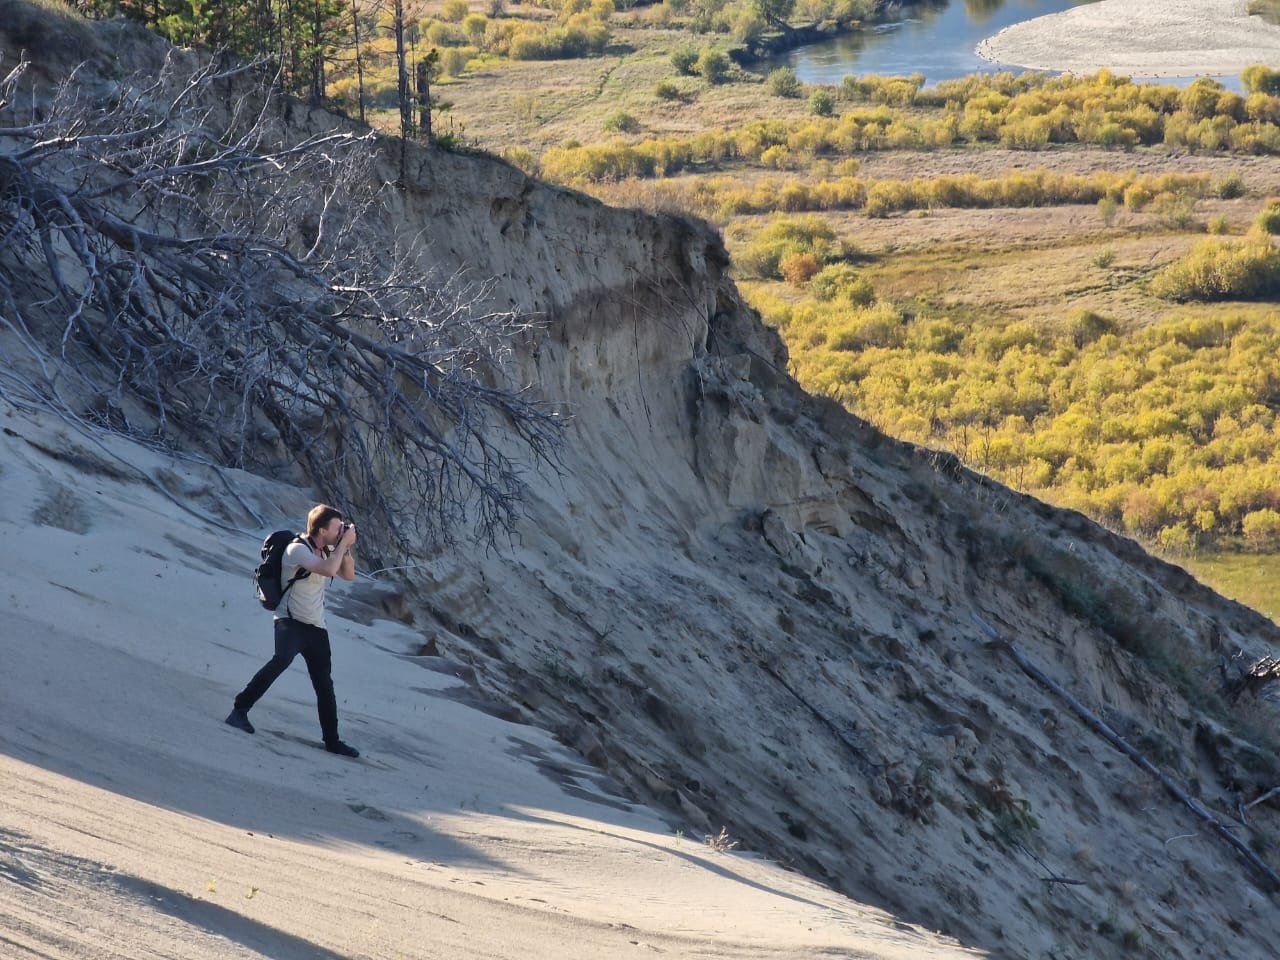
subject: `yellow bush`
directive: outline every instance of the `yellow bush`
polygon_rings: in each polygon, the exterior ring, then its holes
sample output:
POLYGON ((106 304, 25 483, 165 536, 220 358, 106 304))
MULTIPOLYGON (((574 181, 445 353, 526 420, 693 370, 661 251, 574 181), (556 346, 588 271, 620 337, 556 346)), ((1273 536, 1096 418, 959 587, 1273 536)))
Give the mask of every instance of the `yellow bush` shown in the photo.
POLYGON ((1188 254, 1155 275, 1150 286, 1152 293, 1161 298, 1181 301, 1196 300, 1250 299, 1273 295, 1280 291, 1280 257, 1271 241, 1252 235, 1239 241, 1202 240, 1188 254))
POLYGON ((777 195, 776 205, 777 209, 787 212, 804 212, 812 209, 809 187, 805 184, 792 180, 782 186, 777 195))
POLYGON ((837 263, 824 268, 813 276, 810 285, 811 292, 821 302, 840 301, 851 306, 860 307, 869 306, 875 299, 874 289, 868 280, 858 274, 854 267, 846 263, 837 263))
POLYGON ((802 287, 820 270, 817 258, 811 253, 805 252, 795 252, 783 256, 779 263, 779 271, 785 281, 793 286, 802 287))
POLYGON ((1150 186, 1135 184, 1125 189, 1123 195, 1123 202, 1126 209, 1133 211, 1140 211, 1154 198, 1154 193, 1150 186))
POLYGON ((1249 512, 1242 518, 1241 527, 1246 541, 1255 549, 1265 551, 1280 549, 1280 513, 1273 509, 1267 508, 1249 512))
POLYGON ((781 170, 794 169, 796 165, 787 146, 781 145, 772 145, 761 152, 759 159, 761 164, 769 168, 781 170))
MULTIPOLYGON (((446 47, 465 43, 465 37, 461 29, 455 24, 451 22, 431 21, 425 32, 424 37, 427 44, 434 47, 446 47)), ((465 0, 461 1, 465 8, 465 0)))
POLYGON ((444 20, 455 23, 461 22, 469 13, 469 6, 466 0, 443 0, 440 17, 444 20))
POLYGON ((827 341, 834 350, 859 351, 871 347, 886 347, 896 345, 901 335, 902 315, 888 304, 878 304, 874 306, 852 312, 847 319, 831 330, 827 341))
POLYGON ((1244 109, 1245 118, 1250 120, 1274 124, 1280 122, 1280 97, 1261 93, 1252 93, 1245 102, 1244 109))

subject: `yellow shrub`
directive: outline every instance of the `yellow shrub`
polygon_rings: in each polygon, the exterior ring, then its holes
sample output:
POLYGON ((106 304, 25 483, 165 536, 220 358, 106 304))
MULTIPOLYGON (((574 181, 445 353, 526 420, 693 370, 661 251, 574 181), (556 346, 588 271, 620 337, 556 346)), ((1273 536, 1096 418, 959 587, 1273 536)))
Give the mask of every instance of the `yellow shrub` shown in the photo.
POLYGON ((1196 300, 1249 299, 1273 295, 1280 291, 1280 257, 1271 241, 1252 235, 1239 241, 1202 240, 1188 254, 1155 275, 1151 282, 1151 292, 1157 296, 1173 300, 1196 300))
POLYGON ((817 259, 812 253, 804 252, 789 253, 782 257, 779 263, 779 271, 785 281, 794 286, 804 286, 819 270, 819 264, 817 259))
POLYGON ((469 6, 466 0, 444 0, 441 9, 441 18, 446 21, 455 23, 460 22, 469 14, 469 6))
POLYGON ((1269 551, 1280 548, 1280 513, 1273 509, 1268 508, 1249 512, 1243 517, 1241 523, 1242 532, 1247 542, 1255 549, 1269 551))

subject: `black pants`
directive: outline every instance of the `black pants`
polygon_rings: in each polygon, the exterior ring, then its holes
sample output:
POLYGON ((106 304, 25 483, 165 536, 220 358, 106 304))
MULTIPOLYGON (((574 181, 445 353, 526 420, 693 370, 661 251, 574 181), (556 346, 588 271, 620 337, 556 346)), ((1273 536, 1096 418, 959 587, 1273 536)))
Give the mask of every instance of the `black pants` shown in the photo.
POLYGON ((271 685, 288 667, 297 655, 301 654, 307 667, 316 696, 318 713, 324 741, 328 744, 339 741, 336 702, 331 675, 331 649, 327 630, 293 619, 276 619, 274 625, 275 654, 255 675, 235 699, 234 708, 247 711, 263 696, 271 685))

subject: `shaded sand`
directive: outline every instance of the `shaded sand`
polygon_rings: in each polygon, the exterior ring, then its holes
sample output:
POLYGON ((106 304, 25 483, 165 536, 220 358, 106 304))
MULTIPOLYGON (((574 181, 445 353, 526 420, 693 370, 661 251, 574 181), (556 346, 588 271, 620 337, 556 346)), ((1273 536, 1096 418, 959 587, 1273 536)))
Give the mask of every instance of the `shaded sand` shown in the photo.
MULTIPOLYGON (((422 636, 360 601, 369 583, 335 584, 334 673, 345 737, 365 752, 354 762, 321 751, 313 697, 301 662, 289 670, 252 713, 259 732, 249 737, 221 723, 234 692, 270 654, 270 619, 248 592, 256 548, 252 537, 216 527, 178 506, 217 516, 227 489, 217 472, 122 443, 70 433, 57 418, 32 417, 7 409, 0 418, 0 540, 6 611, 0 622, 0 956, 6 960, 158 957, 335 960, 339 958, 586 958, 650 956, 717 958, 957 958, 978 956, 754 856, 713 850, 695 837, 680 837, 653 811, 625 801, 607 777, 538 729, 506 722, 457 701, 459 664, 416 654, 422 636)), ((230 477, 243 500, 286 517, 306 506, 305 493, 240 474, 230 477)))
POLYGON ((1154 77, 1233 74, 1252 64, 1280 65, 1280 27, 1246 14, 1246 0, 1106 0, 1012 25, 977 45, 976 54, 993 62, 1032 69, 1085 73, 1107 68, 1119 74, 1154 77))

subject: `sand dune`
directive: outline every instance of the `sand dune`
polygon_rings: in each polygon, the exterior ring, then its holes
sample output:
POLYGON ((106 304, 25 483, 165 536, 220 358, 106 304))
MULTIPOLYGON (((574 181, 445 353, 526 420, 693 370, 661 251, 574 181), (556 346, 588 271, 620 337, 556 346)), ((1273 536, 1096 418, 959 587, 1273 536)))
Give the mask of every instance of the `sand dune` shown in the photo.
POLYGON ((979 44, 976 54, 997 63, 1034 69, 1083 73, 1105 68, 1121 74, 1149 77, 1233 74, 1256 62, 1280 67, 1280 28, 1246 13, 1246 0, 1106 0, 1012 25, 979 44))
MULTIPOLYGON (((9 410, 0 444, 0 544, 8 608, 0 626, 0 775, 5 797, 0 829, 0 954, 8 960, 180 956, 187 958, 487 957, 552 958, 661 955, 734 958, 839 956, 956 958, 974 955, 753 856, 714 850, 619 797, 606 777, 538 729, 505 722, 449 698, 460 685, 443 659, 412 656, 422 637, 399 623, 333 618, 336 681, 345 736, 365 752, 358 762, 335 758, 320 750, 312 695, 299 662, 253 711, 259 732, 251 738, 221 724, 233 693, 268 654, 270 620, 249 594, 255 539, 198 519, 155 487, 129 478, 137 469, 204 510, 224 487, 214 472, 115 441, 104 446, 9 410)), ((234 484, 259 508, 286 517, 306 504, 304 493, 240 474, 234 484)), ((364 609, 349 595, 344 610, 364 609)))

